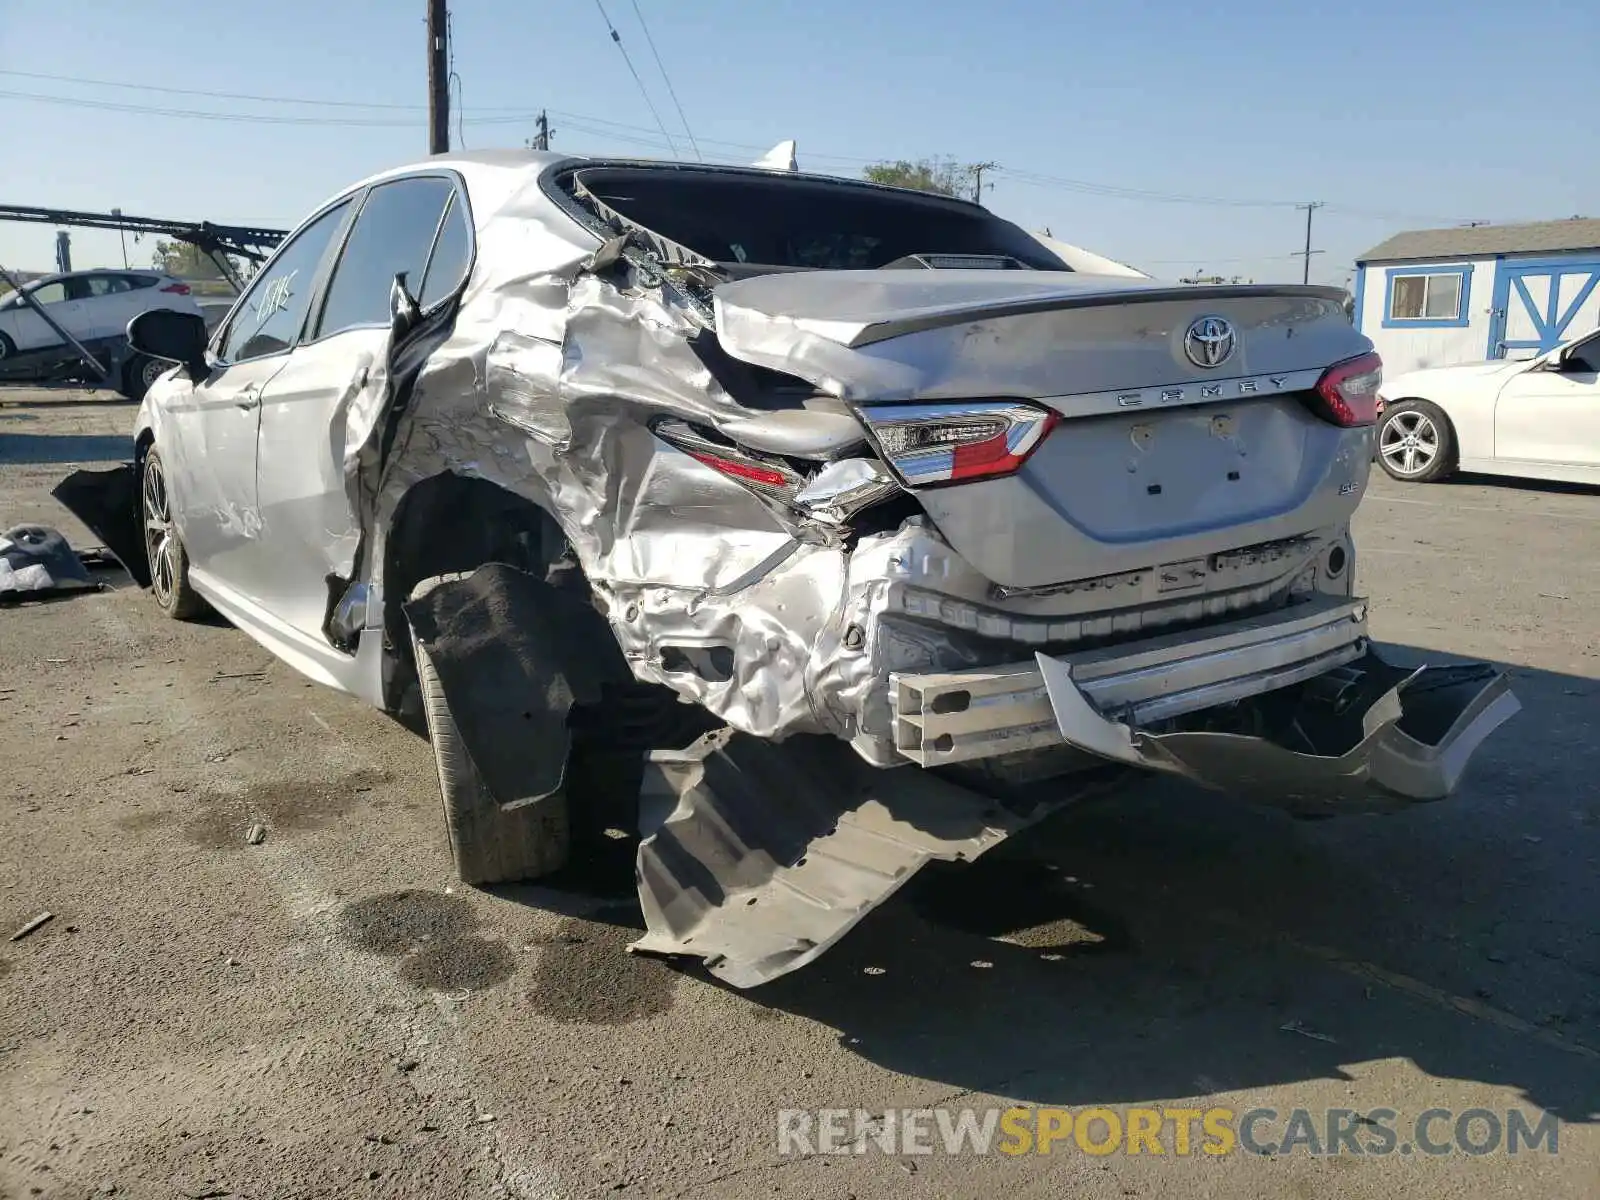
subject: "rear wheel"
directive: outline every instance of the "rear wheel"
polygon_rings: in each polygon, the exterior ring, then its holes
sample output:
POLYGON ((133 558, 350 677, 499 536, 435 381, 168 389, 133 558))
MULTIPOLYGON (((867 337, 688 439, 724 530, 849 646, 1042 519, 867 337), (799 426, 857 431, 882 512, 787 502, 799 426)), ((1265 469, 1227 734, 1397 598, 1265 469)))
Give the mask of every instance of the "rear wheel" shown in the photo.
POLYGON ((1403 482, 1429 482, 1444 478, 1455 470, 1457 450, 1453 430, 1446 415, 1435 405, 1425 400, 1407 399, 1387 406, 1377 434, 1377 452, 1379 463, 1388 475, 1403 482))
POLYGON ((0 332, 0 363, 4 361, 16 354, 16 348, 15 344, 7 334, 0 332))
POLYGON ((153 594, 161 609, 174 619, 189 620, 206 613, 208 605, 190 584, 187 554, 172 518, 170 497, 163 462, 153 445, 145 456, 141 477, 140 498, 140 514, 153 594))
POLYGON ((531 803, 510 807, 501 806, 483 783, 456 726, 438 676, 423 645, 413 637, 413 650, 428 732, 435 755, 448 837, 459 877, 466 883, 480 885, 535 879, 565 866, 570 848, 569 810, 565 789, 531 803))
POLYGON ((123 368, 121 394, 134 401, 142 400, 149 388, 171 367, 171 363, 136 353, 128 359, 123 368))

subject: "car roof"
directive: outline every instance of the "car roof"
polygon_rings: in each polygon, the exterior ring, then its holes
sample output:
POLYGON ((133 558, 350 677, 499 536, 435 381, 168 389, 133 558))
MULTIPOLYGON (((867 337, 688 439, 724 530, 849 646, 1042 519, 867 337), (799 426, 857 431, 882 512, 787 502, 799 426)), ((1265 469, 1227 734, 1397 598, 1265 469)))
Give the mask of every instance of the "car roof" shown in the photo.
POLYGON ((23 285, 27 288, 31 288, 62 280, 90 275, 110 274, 166 277, 166 273, 159 270, 144 268, 104 266, 42 276, 23 285))

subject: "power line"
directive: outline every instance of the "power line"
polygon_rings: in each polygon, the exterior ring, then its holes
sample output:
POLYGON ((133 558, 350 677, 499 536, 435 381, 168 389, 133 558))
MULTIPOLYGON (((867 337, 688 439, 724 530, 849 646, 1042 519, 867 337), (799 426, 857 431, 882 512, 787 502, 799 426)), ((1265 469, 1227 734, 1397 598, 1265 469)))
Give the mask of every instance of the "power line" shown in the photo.
POLYGON ((1024 171, 996 168, 1000 173, 1017 182, 1115 198, 1227 207, 1297 207, 1296 202, 1284 200, 1233 198, 1167 192, 1100 183, 1092 181, 1059 177, 1024 171))
POLYGON ((698 159, 703 160, 700 150, 669 77, 638 4, 638 0, 631 0, 632 6, 667 89, 698 159))
MULTIPOLYGON (((153 84, 4 69, 0 69, 0 76, 4 76, 70 84, 222 99, 231 99, 265 103, 282 103, 308 106, 424 112, 426 104, 408 104, 385 102, 360 102, 326 98, 299 97, 183 88, 153 84)), ((485 109, 482 111, 523 111, 507 107, 485 109)))
POLYGON ((465 144, 463 128, 464 106, 462 99, 463 85, 461 77, 455 70, 453 22, 453 13, 446 11, 446 29, 448 60, 448 79, 455 89, 452 101, 456 115, 458 148, 465 149, 465 144))
MULTIPOLYGON (((156 116, 285 125, 367 128, 415 128, 427 120, 420 106, 412 118, 316 117, 179 109, 4 90, 0 90, 0 97, 98 110, 156 116)), ((494 124, 523 124, 537 115, 534 110, 520 110, 514 115, 467 118, 466 123, 483 125, 494 124)))
POLYGON ((18 99, 98 110, 170 117, 222 120, 268 124, 359 127, 400 127, 415 128, 421 117, 404 120, 373 118, 341 118, 217 112, 165 108, 75 97, 54 96, 0 89, 0 98, 18 99))
MULTIPOLYGON (((364 128, 414 128, 419 120, 353 116, 344 118, 208 111, 149 106, 80 97, 59 96, 0 89, 0 97, 154 116, 270 124, 364 128)), ((297 106, 423 114, 427 105, 222 91, 0 68, 0 77, 6 77, 164 94, 297 106)), ((1223 197, 1134 188, 1005 168, 1002 174, 1019 184, 1114 198, 1219 207, 1300 207, 1294 200, 1223 197)), ((1448 225, 1483 219, 1433 214, 1407 213, 1329 202, 1326 210, 1353 217, 1448 225)), ((622 130, 664 135, 666 142, 627 138, 594 128, 588 132, 645 145, 665 146, 677 152, 652 105, 658 123, 654 129, 591 116, 548 110, 558 116, 622 130)), ((463 119, 467 125, 524 124, 538 116, 536 110, 511 106, 477 106, 474 111, 485 115, 463 119)), ((689 132, 698 154, 701 143, 739 150, 765 151, 767 145, 708 138, 697 139, 689 132)), ((869 164, 878 158, 810 152, 807 157, 826 161, 869 164)))
POLYGON ((616 44, 652 115, 672 151, 674 158, 678 154, 676 147, 661 118, 618 33, 605 11, 601 0, 595 0, 596 6, 606 25, 612 41, 616 44))

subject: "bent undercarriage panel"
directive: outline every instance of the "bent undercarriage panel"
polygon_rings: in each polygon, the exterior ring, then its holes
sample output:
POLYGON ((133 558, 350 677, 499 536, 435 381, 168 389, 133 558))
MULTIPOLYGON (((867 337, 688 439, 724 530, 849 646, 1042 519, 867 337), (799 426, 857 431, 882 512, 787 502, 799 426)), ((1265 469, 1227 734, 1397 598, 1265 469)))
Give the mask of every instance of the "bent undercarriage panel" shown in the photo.
POLYGON ((1030 824, 1107 786, 1109 775, 1095 771, 1064 782, 1055 797, 1024 809, 1009 807, 918 769, 873 769, 834 738, 801 737, 777 744, 722 730, 683 752, 654 755, 642 796, 643 833, 636 874, 648 931, 631 949, 701 957, 713 975, 739 988, 752 987, 803 966, 820 955, 933 859, 970 861, 1030 824))

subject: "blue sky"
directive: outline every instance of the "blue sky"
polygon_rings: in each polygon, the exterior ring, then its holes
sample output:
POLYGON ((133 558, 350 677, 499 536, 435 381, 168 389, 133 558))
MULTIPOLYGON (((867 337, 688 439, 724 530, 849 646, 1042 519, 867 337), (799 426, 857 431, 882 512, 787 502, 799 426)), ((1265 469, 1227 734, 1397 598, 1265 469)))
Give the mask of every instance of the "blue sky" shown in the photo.
MULTIPOLYGON (((705 157, 746 162, 782 138, 798 138, 801 168, 853 175, 870 159, 933 156, 1000 163, 984 201, 1002 215, 1168 277, 1202 269, 1263 280, 1298 280, 1305 218, 1294 203, 1319 199, 1312 280, 1344 285, 1354 255, 1402 227, 1600 214, 1593 120, 1600 8, 1539 0, 1475 7, 1441 0, 1349 0, 1333 8, 1271 1, 1088 0, 602 0, 682 155, 693 156, 634 10, 642 11, 705 157)), ((270 4, 184 0, 7 0, 0 28, 0 202, 290 226, 333 190, 371 171, 426 154, 424 0, 275 0, 270 4), (31 78, 19 72, 376 106, 265 103, 31 78), (274 119, 218 120, 71 106, 23 96, 274 119)), ((466 147, 521 146, 538 108, 550 109, 556 150, 667 156, 665 141, 592 0, 452 0, 466 147)), ((0 223, 0 264, 34 270, 53 264, 53 230, 0 223)), ((75 266, 121 262, 116 235, 74 233, 75 266)), ((148 262, 149 244, 129 247, 132 260, 148 262)))

